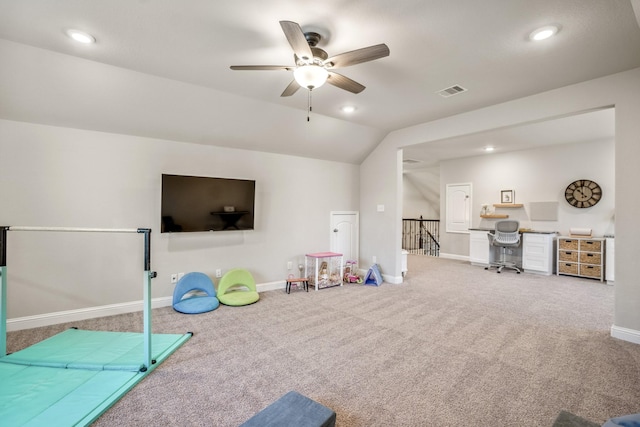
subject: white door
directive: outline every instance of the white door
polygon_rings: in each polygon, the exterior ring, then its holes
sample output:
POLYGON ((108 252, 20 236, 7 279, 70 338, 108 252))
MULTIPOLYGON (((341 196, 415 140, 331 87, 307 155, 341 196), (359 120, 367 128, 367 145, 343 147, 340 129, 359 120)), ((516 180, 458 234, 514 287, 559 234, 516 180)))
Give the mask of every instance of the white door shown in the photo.
POLYGON ((330 251, 343 254, 343 259, 345 263, 350 260, 358 261, 359 253, 358 243, 359 241, 359 212, 331 212, 330 227, 331 225, 330 251))
POLYGON ((446 189, 446 232, 462 232, 467 233, 470 226, 471 210, 471 183, 465 184, 447 184, 446 189))

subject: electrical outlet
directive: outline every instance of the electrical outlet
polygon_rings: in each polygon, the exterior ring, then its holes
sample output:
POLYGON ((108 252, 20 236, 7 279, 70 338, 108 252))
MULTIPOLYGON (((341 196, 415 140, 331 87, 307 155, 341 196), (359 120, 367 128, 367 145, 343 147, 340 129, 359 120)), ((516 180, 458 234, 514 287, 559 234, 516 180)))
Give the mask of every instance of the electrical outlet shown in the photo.
POLYGON ((293 264, 292 261, 288 261, 287 265, 287 269, 290 270, 293 268, 293 264))
POLYGON ((221 278, 222 276, 221 269, 216 269, 215 274, 216 274, 216 278, 221 278))
POLYGON ((377 262, 377 258, 376 256, 372 256, 372 262, 375 264, 377 262))
POLYGON ((181 273, 178 273, 177 277, 179 281, 182 277, 183 277, 185 273, 183 272, 179 272, 181 273))
POLYGON ((178 274, 176 273, 172 273, 170 277, 171 283, 173 284, 177 283, 178 278, 178 274))

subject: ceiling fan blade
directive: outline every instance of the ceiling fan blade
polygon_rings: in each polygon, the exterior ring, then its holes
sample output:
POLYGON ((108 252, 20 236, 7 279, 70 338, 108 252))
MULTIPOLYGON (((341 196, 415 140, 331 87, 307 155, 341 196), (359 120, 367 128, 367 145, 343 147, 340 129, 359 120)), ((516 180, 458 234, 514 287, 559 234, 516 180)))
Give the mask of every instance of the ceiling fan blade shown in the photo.
POLYGON ((288 41, 297 57, 306 61, 313 59, 313 54, 304 34, 299 24, 289 21, 280 21, 280 24, 288 41))
POLYGON ((297 90, 301 88, 301 87, 297 82, 296 80, 293 80, 285 89, 281 95, 281 97, 287 97, 293 95, 297 90))
POLYGON ((366 87, 357 82, 340 74, 330 71, 327 83, 331 84, 337 87, 355 94, 362 92, 366 87))
POLYGON ((233 70, 287 70, 287 71, 295 69, 295 67, 287 66, 282 66, 260 65, 248 65, 246 66, 231 66, 230 68, 233 70))
POLYGON ((324 63, 327 67, 336 68, 345 67, 389 56, 390 51, 386 44, 379 44, 377 45, 371 46, 340 54, 327 59, 324 63))

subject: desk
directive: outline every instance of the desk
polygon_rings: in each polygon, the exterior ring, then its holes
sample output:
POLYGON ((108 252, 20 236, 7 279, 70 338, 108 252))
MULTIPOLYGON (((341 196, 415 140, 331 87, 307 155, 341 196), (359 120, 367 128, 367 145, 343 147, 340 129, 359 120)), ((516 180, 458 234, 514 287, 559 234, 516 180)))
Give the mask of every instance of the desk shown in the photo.
MULTIPOLYGON (((526 272, 547 275, 553 274, 555 270, 555 247, 554 242, 558 233, 551 231, 527 231, 522 234, 522 242, 521 247, 510 249, 511 253, 508 252, 508 260, 513 261, 526 272)), ((489 238, 487 234, 493 232, 493 229, 474 228, 470 230, 469 261, 474 265, 487 266, 496 259, 496 250, 501 249, 491 245, 489 238)))

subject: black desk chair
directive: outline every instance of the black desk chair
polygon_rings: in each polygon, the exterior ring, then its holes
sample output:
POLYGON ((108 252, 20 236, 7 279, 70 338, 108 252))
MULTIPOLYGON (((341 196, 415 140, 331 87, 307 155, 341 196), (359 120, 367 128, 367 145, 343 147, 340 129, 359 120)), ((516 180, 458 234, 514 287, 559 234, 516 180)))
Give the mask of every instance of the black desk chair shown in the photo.
POLYGON ((506 260, 506 252, 507 248, 519 247, 520 243, 519 222, 515 220, 502 220, 496 222, 494 234, 489 233, 489 237, 491 245, 501 247, 501 255, 499 260, 490 264, 489 266, 485 268, 487 270, 492 267, 496 267, 499 274, 503 268, 507 268, 515 270, 519 274, 521 272, 516 263, 506 260))

